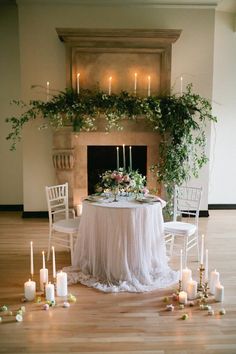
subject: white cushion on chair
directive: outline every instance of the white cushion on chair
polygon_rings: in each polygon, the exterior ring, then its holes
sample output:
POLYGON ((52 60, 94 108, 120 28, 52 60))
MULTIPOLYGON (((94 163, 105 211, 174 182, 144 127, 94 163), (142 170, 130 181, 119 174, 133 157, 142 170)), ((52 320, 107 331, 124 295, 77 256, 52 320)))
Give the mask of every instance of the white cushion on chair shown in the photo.
POLYGON ((80 219, 78 218, 74 219, 65 219, 57 221, 53 223, 53 229, 59 232, 68 233, 74 233, 78 232, 79 225, 80 219))
POLYGON ((189 223, 180 222, 176 221, 177 222, 172 221, 170 222, 165 222, 164 225, 164 230, 165 234, 175 234, 185 236, 189 236, 193 235, 196 231, 197 228, 196 225, 189 223))

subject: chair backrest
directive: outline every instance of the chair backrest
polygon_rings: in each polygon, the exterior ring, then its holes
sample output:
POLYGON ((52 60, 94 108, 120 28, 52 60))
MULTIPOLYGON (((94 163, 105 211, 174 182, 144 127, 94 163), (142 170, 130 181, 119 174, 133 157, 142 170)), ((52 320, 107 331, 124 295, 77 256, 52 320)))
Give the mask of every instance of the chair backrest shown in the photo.
POLYGON ((52 224, 55 213, 56 214, 64 213, 64 218, 67 219, 69 218, 69 213, 68 192, 68 183, 64 183, 66 184, 57 185, 48 187, 48 186, 45 187, 46 193, 47 203, 48 207, 49 219, 50 224, 52 224))
POLYGON ((199 212, 202 193, 202 188, 192 187, 175 186, 174 203, 174 221, 176 221, 178 216, 182 215, 184 216, 195 217, 195 223, 199 222, 198 221, 199 212))

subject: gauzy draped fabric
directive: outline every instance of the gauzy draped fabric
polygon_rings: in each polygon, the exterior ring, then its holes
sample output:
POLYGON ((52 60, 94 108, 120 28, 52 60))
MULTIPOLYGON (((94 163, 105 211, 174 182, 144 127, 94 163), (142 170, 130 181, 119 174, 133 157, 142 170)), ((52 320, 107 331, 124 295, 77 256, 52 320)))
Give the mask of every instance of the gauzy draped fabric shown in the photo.
POLYGON ((69 283, 75 283, 80 282, 90 287, 96 288, 105 292, 119 292, 123 291, 136 292, 141 292, 150 291, 159 288, 165 288, 172 285, 178 281, 178 273, 169 268, 165 244, 163 236, 163 227, 162 202, 148 203, 143 204, 135 201, 121 200, 119 202, 107 203, 97 203, 84 202, 78 237, 75 245, 72 266, 65 269, 68 274, 69 283))

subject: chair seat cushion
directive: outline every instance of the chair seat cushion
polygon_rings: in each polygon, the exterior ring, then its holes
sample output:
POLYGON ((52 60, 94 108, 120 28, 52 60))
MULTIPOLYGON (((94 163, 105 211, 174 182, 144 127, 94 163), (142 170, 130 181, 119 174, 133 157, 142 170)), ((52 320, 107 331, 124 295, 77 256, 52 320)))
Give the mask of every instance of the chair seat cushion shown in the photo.
POLYGON ((78 232, 79 225, 80 219, 78 218, 74 219, 65 219, 57 221, 53 223, 53 229, 56 231, 66 233, 74 233, 78 232))
POLYGON ((164 233, 167 234, 173 234, 185 236, 189 236, 193 235, 196 231, 197 227, 194 224, 175 221, 170 221, 172 222, 165 222, 164 225, 164 233))

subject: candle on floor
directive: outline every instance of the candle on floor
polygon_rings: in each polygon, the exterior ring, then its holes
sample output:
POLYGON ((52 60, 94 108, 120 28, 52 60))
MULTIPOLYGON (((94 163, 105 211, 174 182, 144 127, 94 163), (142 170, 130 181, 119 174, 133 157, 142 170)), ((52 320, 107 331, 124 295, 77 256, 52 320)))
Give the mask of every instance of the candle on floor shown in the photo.
POLYGON ((200 261, 201 265, 203 265, 204 253, 204 234, 202 234, 201 241, 201 254, 200 261))
POLYGON ((219 282, 220 276, 219 272, 216 271, 216 268, 215 270, 211 272, 210 277, 210 292, 211 294, 215 294, 215 290, 216 284, 220 283, 219 282))
POLYGON ((137 88, 137 73, 135 73, 134 76, 134 93, 136 96, 137 88))
POLYGON ((224 298, 224 286, 219 283, 221 282, 218 282, 215 287, 215 301, 219 302, 223 302, 224 298))
POLYGON ((208 249, 206 249, 205 258, 205 279, 204 277, 205 282, 208 282, 208 249))
POLYGON ((192 300, 196 299, 197 295, 197 281, 195 281, 191 279, 188 283, 187 286, 187 296, 189 300, 192 300))
POLYGON ((148 76, 148 91, 147 89, 148 93, 148 98, 150 96, 151 92, 151 78, 152 77, 148 76))
POLYGON ((130 164, 130 171, 132 171, 132 146, 129 146, 129 158, 130 162, 129 160, 130 164))
POLYGON ((24 295, 25 299, 29 301, 33 301, 35 297, 36 293, 36 283, 30 279, 28 281, 24 283, 24 295))
POLYGON ((45 256, 44 251, 42 251, 43 261, 43 267, 44 268, 40 269, 40 290, 43 291, 45 290, 45 286, 48 282, 48 270, 45 266, 45 256))
POLYGON ((55 253, 55 249, 53 245, 52 247, 52 255, 53 269, 53 279, 57 278, 56 277, 56 268, 55 253))
POLYGON ((67 273, 60 271, 61 272, 57 273, 57 281, 56 286, 57 292, 57 296, 67 296, 67 273))
POLYGON ((187 293, 185 291, 181 291, 179 294, 179 303, 183 304, 187 304, 187 293))
POLYGON ((33 243, 31 240, 30 245, 30 272, 32 278, 34 274, 34 268, 33 253, 33 243))
POLYGON ((78 73, 77 76, 77 92, 79 95, 80 89, 80 73, 78 73))
POLYGON ((125 144, 123 144, 123 169, 125 172, 126 168, 126 163, 125 148, 125 144))
POLYGON ((52 285, 50 281, 46 286, 45 293, 46 291, 46 300, 49 301, 54 301, 55 299, 55 289, 53 283, 52 285))
POLYGON ((117 153, 117 172, 119 169, 119 147, 116 147, 117 153))
POLYGON ((108 94, 111 95, 112 83, 112 77, 109 77, 108 91, 108 94))
POLYGON ((188 269, 187 266, 184 270, 183 268, 182 275, 182 287, 183 291, 186 291, 187 289, 187 285, 189 281, 190 281, 192 277, 192 273, 191 269, 188 269))

